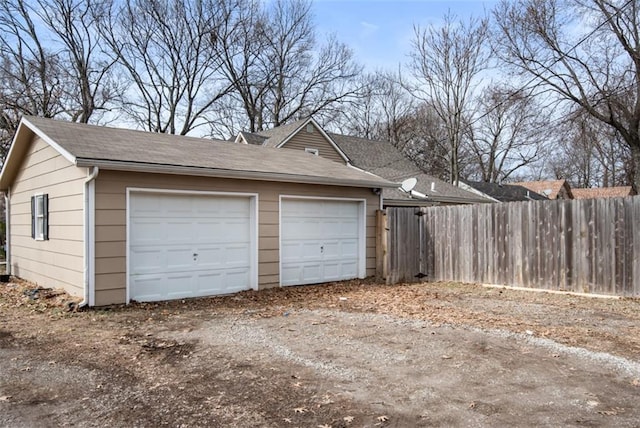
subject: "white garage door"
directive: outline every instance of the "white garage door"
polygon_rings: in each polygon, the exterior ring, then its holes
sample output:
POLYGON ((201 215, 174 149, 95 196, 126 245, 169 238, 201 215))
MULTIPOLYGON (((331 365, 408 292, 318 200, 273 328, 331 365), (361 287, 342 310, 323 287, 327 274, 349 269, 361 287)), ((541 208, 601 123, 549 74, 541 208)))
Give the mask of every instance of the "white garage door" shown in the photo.
POLYGON ((283 199, 281 205, 281 285, 294 285, 309 284, 364 277, 364 223, 362 203, 358 201, 283 199))
POLYGON ((231 293, 251 288, 255 262, 252 252, 255 247, 255 229, 252 225, 252 200, 248 197, 235 197, 186 194, 132 193, 129 204, 129 258, 128 262, 129 276, 129 299, 139 301, 153 301, 231 293))

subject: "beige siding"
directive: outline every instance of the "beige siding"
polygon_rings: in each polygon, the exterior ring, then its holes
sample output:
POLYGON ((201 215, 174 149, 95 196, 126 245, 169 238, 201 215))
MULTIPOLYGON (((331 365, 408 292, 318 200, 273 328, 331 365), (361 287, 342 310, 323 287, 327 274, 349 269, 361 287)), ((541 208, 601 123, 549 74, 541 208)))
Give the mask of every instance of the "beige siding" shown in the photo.
POLYGON ((10 252, 12 274, 43 287, 63 288, 72 295, 83 296, 84 272, 84 234, 83 193, 86 170, 74 166, 50 146, 39 138, 34 138, 13 185, 10 190, 11 206, 10 230, 11 247, 10 252), (49 241, 36 241, 31 236, 31 197, 41 193, 49 194, 49 241))
POLYGON ((102 305, 125 302, 126 296, 126 187, 226 192, 257 193, 258 197, 259 218, 258 259, 258 278, 259 288, 269 288, 279 285, 279 200, 281 195, 318 196, 366 199, 367 206, 366 275, 370 276, 375 274, 375 212, 379 205, 379 199, 369 189, 282 183, 258 181, 221 179, 169 175, 100 171, 96 184, 96 305, 102 305))
POLYGON ((317 149, 320 157, 321 156, 331 160, 342 163, 346 163, 345 161, 332 145, 313 124, 308 124, 313 127, 313 132, 308 132, 306 126, 302 129, 283 145, 282 148, 300 150, 304 151, 306 148, 317 149))

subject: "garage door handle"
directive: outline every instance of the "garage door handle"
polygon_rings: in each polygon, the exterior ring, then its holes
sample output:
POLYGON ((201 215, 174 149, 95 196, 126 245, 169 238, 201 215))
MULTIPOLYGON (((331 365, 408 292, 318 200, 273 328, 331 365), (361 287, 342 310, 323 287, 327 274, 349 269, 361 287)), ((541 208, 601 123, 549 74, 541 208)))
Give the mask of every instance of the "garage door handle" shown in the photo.
POLYGON ((197 258, 198 254, 197 253, 193 253, 194 260, 197 258))
POLYGON ((321 249, 321 253, 323 253, 324 249, 324 246, 321 246, 320 249, 321 249))

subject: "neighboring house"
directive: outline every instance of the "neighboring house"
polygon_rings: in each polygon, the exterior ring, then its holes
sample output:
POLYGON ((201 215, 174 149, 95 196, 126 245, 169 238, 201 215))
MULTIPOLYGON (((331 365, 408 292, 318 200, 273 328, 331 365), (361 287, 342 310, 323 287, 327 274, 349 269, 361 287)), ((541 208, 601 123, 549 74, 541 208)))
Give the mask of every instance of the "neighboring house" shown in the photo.
POLYGON ((572 191, 566 180, 562 179, 563 180, 537 181, 510 183, 510 184, 524 187, 549 199, 573 199, 572 191))
POLYGON ((61 287, 90 306, 139 301, 153 301, 232 293, 242 290, 360 278, 375 274, 375 212, 381 206, 380 189, 396 188, 398 184, 327 159, 293 151, 281 151, 195 138, 79 124, 25 116, 20 123, 0 176, 0 188, 8 196, 9 273, 46 287, 61 287))
POLYGON ((459 185, 462 189, 470 191, 498 202, 530 201, 535 200, 547 200, 547 198, 522 186, 509 184, 502 184, 473 181, 460 181, 459 185))
POLYGON ((439 204, 467 204, 493 202, 488 199, 459 188, 422 172, 418 166, 389 142, 362 138, 325 132, 311 117, 268 130, 255 133, 240 132, 235 140, 236 143, 302 151, 361 169, 395 182, 401 182, 407 179, 415 178, 418 182, 411 192, 406 192, 396 188, 382 188, 383 206, 415 206, 439 204))
POLYGON ((636 193, 631 186, 619 186, 615 187, 595 188, 573 188, 572 192, 574 199, 585 199, 608 198, 634 196, 636 193))

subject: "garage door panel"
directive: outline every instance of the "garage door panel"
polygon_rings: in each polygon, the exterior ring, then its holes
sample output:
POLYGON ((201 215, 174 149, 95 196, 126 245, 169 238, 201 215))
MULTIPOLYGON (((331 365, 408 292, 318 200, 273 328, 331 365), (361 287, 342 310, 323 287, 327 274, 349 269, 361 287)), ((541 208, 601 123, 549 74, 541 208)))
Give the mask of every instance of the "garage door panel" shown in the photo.
POLYGON ((293 285, 298 284, 301 277, 301 266, 298 264, 292 265, 284 264, 283 262, 281 269, 281 276, 280 280, 282 285, 293 285))
POLYGON ((141 217, 145 215, 152 215, 160 211, 162 206, 162 201, 159 199, 151 195, 136 195, 136 199, 135 204, 131 204, 132 213, 137 217, 141 217))
POLYGON ((201 247, 197 249, 197 264, 200 268, 207 267, 216 268, 223 264, 223 257, 224 253, 222 248, 218 247, 205 248, 201 247))
POLYGON ((322 274, 321 276, 322 266, 319 264, 307 264, 302 266, 302 276, 300 279, 304 281, 305 280, 319 282, 322 280, 322 274))
POLYGON ((158 233, 158 228, 162 226, 162 222, 156 221, 146 221, 136 220, 131 225, 130 239, 140 244, 153 243, 161 240, 161 237, 158 233))
POLYGON ((227 292, 234 292, 246 289, 245 285, 249 279, 249 271, 242 269, 235 270, 231 269, 225 273, 225 287, 228 288, 227 292))
POLYGON ((149 272, 158 271, 163 264, 163 252, 159 250, 155 249, 150 249, 148 250, 136 251, 132 251, 131 254, 132 261, 139 267, 138 272, 149 272))
POLYGON ((154 300, 158 300, 162 295, 162 290, 156 285, 163 280, 162 275, 150 274, 148 275, 137 275, 136 279, 137 293, 135 300, 142 301, 154 300))
POLYGON ((190 223, 182 221, 179 222, 175 221, 169 221, 159 227, 163 228, 161 235, 163 235, 164 241, 170 243, 174 242, 178 243, 183 242, 190 242, 193 235, 193 225, 190 223))
POLYGON ((341 242, 341 251, 340 251, 343 257, 352 257, 356 259, 357 259, 358 255, 358 241, 356 240, 347 240, 341 242))
POLYGON ((290 242, 282 244, 281 253, 282 251, 281 259, 282 263, 286 263, 293 260, 293 261, 297 260, 298 256, 302 251, 302 242, 290 242))
POLYGON ((281 205, 281 285, 307 284, 346 279, 358 277, 360 264, 365 262, 360 260, 361 231, 362 219, 361 203, 356 201, 322 200, 300 200, 283 198, 281 205))
POLYGON ((339 241, 325 241, 323 247, 322 245, 323 250, 322 255, 325 259, 335 258, 339 258, 342 256, 341 251, 341 246, 339 241))
POLYGON ((184 270, 188 270, 192 267, 193 263, 193 253, 190 247, 175 247, 167 250, 163 251, 165 258, 164 262, 164 266, 166 266, 166 271, 184 270))
POLYGON ((340 278, 340 262, 334 262, 326 261, 323 265, 323 276, 326 280, 330 281, 334 281, 340 278))
POLYGON ((358 239, 358 223, 355 221, 348 222, 342 221, 339 227, 340 235, 342 238, 349 237, 354 239, 358 239))
POLYGON ((255 237, 251 236, 252 205, 250 197, 234 197, 206 195, 133 193, 130 199, 129 222, 129 291, 131 300, 149 301, 232 293, 250 288, 254 274, 252 250, 255 246, 255 237))
POLYGON ((224 252, 224 256, 225 264, 232 266, 247 266, 246 260, 250 257, 250 250, 249 246, 226 246, 224 252))

